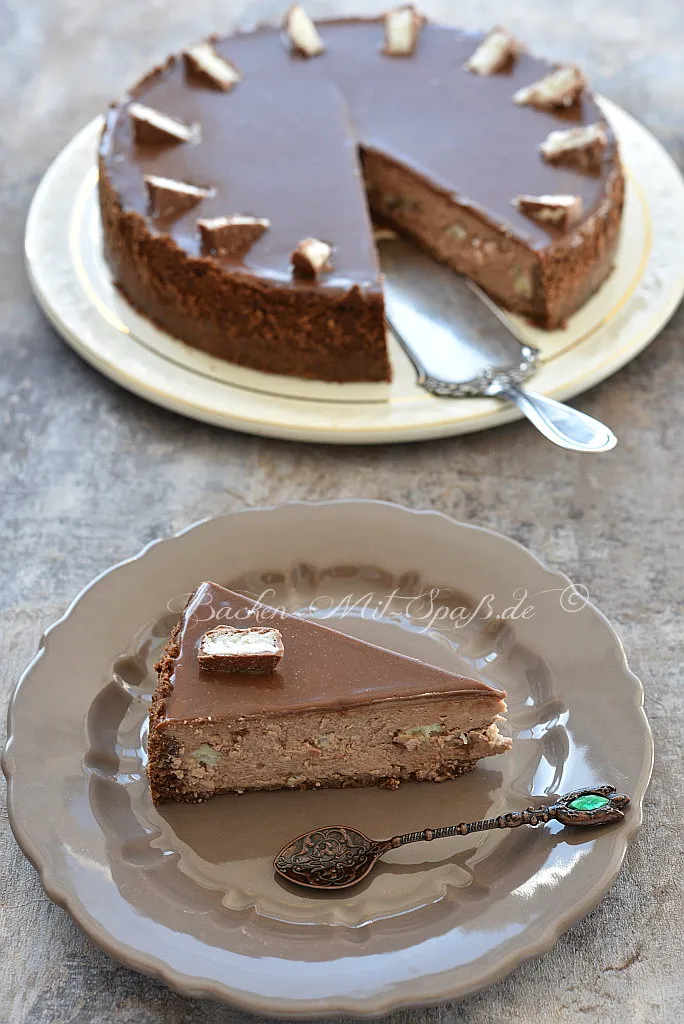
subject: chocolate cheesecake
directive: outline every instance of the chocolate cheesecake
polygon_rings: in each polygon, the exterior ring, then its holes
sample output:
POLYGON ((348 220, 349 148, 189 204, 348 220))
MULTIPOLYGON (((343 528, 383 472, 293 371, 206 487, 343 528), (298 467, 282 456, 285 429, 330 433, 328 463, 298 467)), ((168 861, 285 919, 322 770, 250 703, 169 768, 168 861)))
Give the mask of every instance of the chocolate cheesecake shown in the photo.
POLYGON ((396 229, 438 259, 470 277, 500 303, 550 329, 560 326, 599 287, 611 269, 620 226, 624 182, 615 139, 577 67, 558 67, 526 53, 502 28, 481 35, 427 23, 408 7, 379 18, 311 22, 296 4, 281 31, 267 27, 200 44, 154 70, 109 110, 101 141, 99 190, 106 256, 119 289, 138 310, 174 336, 208 353, 258 370, 331 381, 383 381, 389 379, 381 277, 373 234, 373 219, 396 229))
POLYGON ((484 684, 361 641, 314 622, 282 612, 208 582, 197 588, 171 635, 157 667, 158 681, 150 712, 148 776, 154 801, 198 802, 218 793, 283 788, 320 788, 379 785, 396 788, 403 779, 446 781, 472 769, 479 759, 507 751, 511 741, 500 735, 496 724, 505 708, 505 694, 484 684), (252 660, 245 671, 235 662, 249 650, 278 656, 260 672, 252 660))

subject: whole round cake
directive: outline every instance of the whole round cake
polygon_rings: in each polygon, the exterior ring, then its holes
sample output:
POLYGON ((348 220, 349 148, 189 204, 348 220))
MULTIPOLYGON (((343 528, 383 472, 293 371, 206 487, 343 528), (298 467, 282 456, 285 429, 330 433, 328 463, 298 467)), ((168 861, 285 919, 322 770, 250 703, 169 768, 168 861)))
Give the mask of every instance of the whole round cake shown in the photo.
POLYGON ((101 141, 99 187, 106 256, 119 289, 139 311, 174 336, 202 351, 257 370, 330 381, 384 381, 389 379, 381 275, 374 239, 374 222, 390 226, 478 284, 500 304, 551 330, 560 325, 590 297, 610 272, 619 234, 624 184, 616 142, 578 67, 553 65, 529 54, 502 28, 480 35, 427 23, 412 7, 398 8, 377 19, 312 22, 299 5, 292 6, 280 31, 270 27, 200 43, 151 72, 109 110, 101 141))

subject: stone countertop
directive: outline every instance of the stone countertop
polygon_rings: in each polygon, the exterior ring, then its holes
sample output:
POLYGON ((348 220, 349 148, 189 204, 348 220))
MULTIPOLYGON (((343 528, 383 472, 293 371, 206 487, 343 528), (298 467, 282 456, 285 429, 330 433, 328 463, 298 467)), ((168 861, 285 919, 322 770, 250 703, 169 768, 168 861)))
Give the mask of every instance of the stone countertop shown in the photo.
MULTIPOLYGON (((683 722, 681 573, 684 544, 684 428, 676 413, 684 387, 684 314, 680 311, 656 341, 628 367, 578 400, 578 406, 610 424, 621 439, 615 453, 597 458, 556 450, 524 423, 449 441, 371 448, 298 445, 229 433, 175 416, 139 400, 98 375, 59 340, 32 299, 21 256, 24 223, 31 196, 48 164, 70 137, 148 66, 197 36, 280 14, 281 0, 116 0, 0 0, 0 94, 11 99, 0 136, 2 232, 0 236, 3 509, 0 554, 4 568, 1 703, 4 707, 20 671, 34 653, 42 631, 93 576, 153 539, 215 512, 292 500, 360 496, 431 508, 506 532, 585 586, 622 635, 630 661, 643 680, 656 744, 656 766, 646 803, 646 822, 615 887, 596 910, 562 937, 554 949, 488 990, 459 1004, 394 1015, 405 1024, 553 1021, 589 1024, 680 1022, 684 1000, 684 955, 681 922, 684 859, 682 729, 683 722)), ((110 1024, 114 1022, 193 1024, 250 1020, 245 1014, 214 1004, 185 999, 105 957, 43 893, 36 875, 15 844, 7 821, 3 782, 0 798, 0 1024, 110 1024)), ((540 53, 581 63, 596 87, 645 122, 681 165, 684 160, 684 5, 664 0, 569 0, 561 5, 541 0, 424 0, 426 14, 475 28, 503 22, 540 53)), ((308 0, 312 15, 379 9, 362 1, 308 0)))

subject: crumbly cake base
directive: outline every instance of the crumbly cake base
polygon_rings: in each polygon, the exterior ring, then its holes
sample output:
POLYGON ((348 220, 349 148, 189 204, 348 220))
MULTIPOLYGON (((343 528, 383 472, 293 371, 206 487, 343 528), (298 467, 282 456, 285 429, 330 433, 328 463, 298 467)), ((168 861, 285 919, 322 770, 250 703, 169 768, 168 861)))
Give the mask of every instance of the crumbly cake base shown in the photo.
POLYGON ((501 736, 493 719, 503 703, 478 697, 459 700, 432 697, 379 703, 348 711, 310 711, 290 716, 266 716, 258 719, 222 719, 202 718, 167 720, 164 706, 172 691, 171 678, 177 656, 182 623, 177 624, 157 667, 159 678, 150 713, 148 774, 153 801, 201 802, 219 793, 283 789, 314 789, 380 786, 393 789, 408 780, 442 782, 470 771, 479 759, 506 751, 511 741, 501 736))
POLYGON ((168 762, 169 770, 161 774, 158 772, 150 773, 151 790, 153 801, 157 804, 172 802, 189 803, 203 803, 214 796, 231 793, 241 795, 248 792, 273 791, 285 788, 303 791, 307 790, 375 787, 392 790, 398 789, 402 782, 417 781, 442 782, 454 779, 473 770, 477 762, 473 761, 465 764, 451 764, 444 761, 432 774, 406 773, 400 777, 393 775, 377 776, 359 775, 351 779, 330 778, 314 782, 305 781, 285 787, 277 786, 247 787, 243 789, 238 789, 228 786, 213 786, 210 791, 194 789, 192 776, 178 779, 172 765, 181 762, 171 755, 168 762))

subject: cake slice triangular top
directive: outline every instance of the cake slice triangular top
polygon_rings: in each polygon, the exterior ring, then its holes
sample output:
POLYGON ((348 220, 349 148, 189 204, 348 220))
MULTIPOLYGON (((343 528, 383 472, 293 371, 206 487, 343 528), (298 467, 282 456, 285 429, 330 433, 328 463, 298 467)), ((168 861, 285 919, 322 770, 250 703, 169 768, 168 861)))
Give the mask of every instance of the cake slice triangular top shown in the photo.
POLYGON ((403 778, 441 780, 469 771, 479 758, 505 751, 511 742, 499 735, 495 720, 505 710, 504 693, 485 684, 384 649, 303 618, 263 604, 206 581, 195 590, 169 640, 157 668, 159 677, 150 714, 149 775, 154 800, 199 801, 219 792, 285 788, 312 788, 380 784, 394 788, 403 778), (269 627, 280 632, 284 654, 276 669, 265 673, 208 671, 200 662, 200 646, 204 635, 222 625, 240 629, 269 627))

